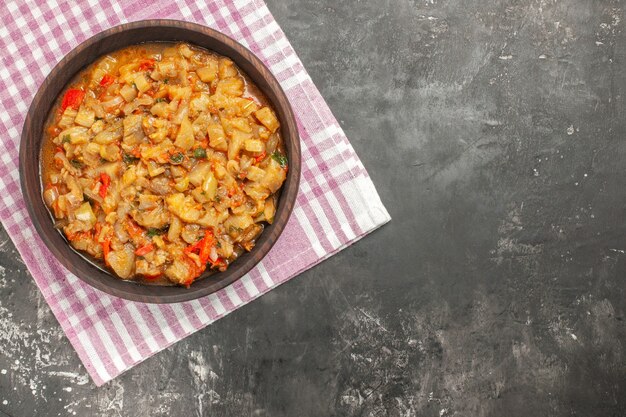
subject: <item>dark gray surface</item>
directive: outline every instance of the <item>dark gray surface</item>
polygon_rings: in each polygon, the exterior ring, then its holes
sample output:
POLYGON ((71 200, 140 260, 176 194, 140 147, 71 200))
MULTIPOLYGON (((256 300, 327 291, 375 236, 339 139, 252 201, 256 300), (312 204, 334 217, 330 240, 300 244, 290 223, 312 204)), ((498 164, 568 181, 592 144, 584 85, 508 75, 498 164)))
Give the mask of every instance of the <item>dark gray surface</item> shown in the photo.
POLYGON ((276 290, 152 358, 99 389, 93 386, 3 231, 1 235, 0 314, 0 370, 0 410, 10 415, 150 416, 315 416, 338 415, 373 416, 618 416, 626 414, 625 286, 626 260, 626 131, 623 93, 626 79, 622 5, 617 1, 410 1, 270 0, 268 4, 367 167, 393 219, 389 225, 276 290))

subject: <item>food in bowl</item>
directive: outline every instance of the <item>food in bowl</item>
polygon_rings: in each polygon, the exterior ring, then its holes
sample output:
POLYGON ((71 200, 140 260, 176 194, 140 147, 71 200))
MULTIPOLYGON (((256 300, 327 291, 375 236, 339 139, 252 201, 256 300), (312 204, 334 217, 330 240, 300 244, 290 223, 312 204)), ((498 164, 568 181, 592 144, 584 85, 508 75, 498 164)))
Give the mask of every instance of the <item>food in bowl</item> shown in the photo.
POLYGON ((47 121, 41 160, 43 199, 61 231, 74 249, 100 261, 120 278, 162 284, 189 285, 207 269, 223 271, 245 251, 250 251, 267 223, 272 224, 281 187, 285 181, 288 165, 275 111, 260 91, 230 59, 185 43, 148 43, 125 48, 105 56, 79 73, 60 96, 47 121))

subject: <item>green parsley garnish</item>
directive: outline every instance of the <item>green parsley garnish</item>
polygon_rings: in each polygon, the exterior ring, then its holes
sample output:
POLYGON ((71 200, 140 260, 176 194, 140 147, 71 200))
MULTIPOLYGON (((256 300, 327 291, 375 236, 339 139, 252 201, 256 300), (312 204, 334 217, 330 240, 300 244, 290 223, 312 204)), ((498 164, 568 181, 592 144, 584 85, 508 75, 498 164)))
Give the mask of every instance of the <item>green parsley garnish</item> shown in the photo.
POLYGON ((206 150, 202 148, 195 148, 193 152, 193 157, 197 159, 199 159, 206 158, 207 156, 206 150))
POLYGON ((161 97, 162 98, 158 98, 154 101, 157 103, 164 102, 165 100, 165 98, 161 97))
POLYGON ((169 82, 169 79, 164 79, 163 83, 166 84, 170 83, 169 82))
POLYGON ((169 159, 172 164, 179 164, 183 162, 184 158, 184 154, 180 152, 177 153, 172 155, 171 155, 169 159))
POLYGON ((229 228, 229 233, 231 234, 238 233, 242 233, 243 231, 243 229, 239 227, 236 227, 231 225, 229 228))
POLYGON ((158 235, 162 235, 168 232, 169 228, 169 225, 166 226, 160 229, 158 228, 149 228, 147 231, 147 236, 149 237, 153 237, 158 235))
POLYGON ((279 163, 282 168, 286 168, 288 164, 288 161, 286 156, 277 151, 273 152, 275 153, 272 153, 271 157, 279 163))
POLYGON ((64 135, 62 139, 62 143, 70 143, 71 139, 70 135, 69 134, 65 134, 67 135, 64 135))
POLYGON ((79 169, 81 169, 83 166, 82 162, 76 159, 73 159, 69 161, 73 166, 79 169))
POLYGON ((139 160, 139 158, 137 158, 132 155, 127 153, 123 153, 123 160, 125 164, 131 164, 139 160))

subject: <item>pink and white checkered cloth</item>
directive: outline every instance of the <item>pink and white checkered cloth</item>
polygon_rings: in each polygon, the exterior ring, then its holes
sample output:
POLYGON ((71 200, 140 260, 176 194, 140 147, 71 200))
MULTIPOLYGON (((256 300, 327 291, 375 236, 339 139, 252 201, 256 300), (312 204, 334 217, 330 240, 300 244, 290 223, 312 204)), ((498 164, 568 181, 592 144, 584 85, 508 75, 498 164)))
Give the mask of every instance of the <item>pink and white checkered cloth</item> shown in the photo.
POLYGON ((332 255, 390 220, 365 169, 283 33, 262 0, 188 0, 172 2, 150 2, 146 0, 120 0, 106 6, 96 0, 3 0, 0 5, 0 137, 0 218, 57 319, 96 384, 101 385, 150 356, 244 305, 332 255), (294 109, 302 142, 302 182, 293 215, 277 244, 258 266, 240 280, 210 296, 194 301, 168 305, 143 304, 112 297, 88 286, 64 269, 49 252, 37 235, 27 213, 19 186, 18 153, 21 130, 26 112, 39 85, 57 62, 76 45, 94 34, 117 24, 149 18, 171 18, 192 21, 212 27, 234 38, 252 51, 271 69, 282 85, 294 109))

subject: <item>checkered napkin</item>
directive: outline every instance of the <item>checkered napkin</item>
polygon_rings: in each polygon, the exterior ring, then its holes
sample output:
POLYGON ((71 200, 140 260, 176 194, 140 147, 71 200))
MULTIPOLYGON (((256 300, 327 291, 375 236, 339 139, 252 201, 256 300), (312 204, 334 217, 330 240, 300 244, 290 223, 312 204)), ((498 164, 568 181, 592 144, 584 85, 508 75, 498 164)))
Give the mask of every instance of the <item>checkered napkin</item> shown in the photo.
POLYGON ((173 2, 149 2, 145 0, 125 0, 110 2, 65 0, 5 0, 0 3, 0 136, 0 218, 57 319, 96 384, 101 385, 150 356, 242 306, 332 255, 390 220, 365 169, 283 33, 262 0, 184 0, 173 2), (282 85, 294 109, 302 144, 302 179, 296 205, 289 223, 273 249, 256 268, 236 282, 214 294, 198 300, 168 305, 144 304, 112 297, 88 286, 64 269, 49 252, 37 235, 28 216, 19 186, 18 153, 21 130, 26 112, 39 85, 57 62, 74 47, 87 38, 114 25, 149 18, 169 18, 193 21, 216 29, 234 38, 252 51, 271 69, 282 85))

